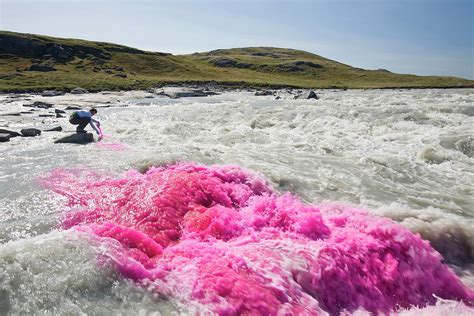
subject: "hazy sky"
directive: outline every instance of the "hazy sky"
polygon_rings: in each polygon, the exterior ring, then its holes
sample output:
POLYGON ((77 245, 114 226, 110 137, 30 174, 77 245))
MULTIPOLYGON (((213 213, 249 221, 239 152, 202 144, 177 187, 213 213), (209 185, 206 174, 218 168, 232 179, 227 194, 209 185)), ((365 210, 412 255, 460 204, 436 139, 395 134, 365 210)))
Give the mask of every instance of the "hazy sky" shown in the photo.
POLYGON ((169 52, 177 54, 231 47, 264 46, 288 47, 306 50, 328 58, 358 67, 369 69, 385 68, 394 72, 427 75, 450 75, 474 79, 474 0, 303 0, 289 1, 267 0, 241 1, 193 0, 157 1, 145 0, 129 1, 97 0, 93 1, 61 0, 0 0, 0 29, 5 30, 118 43, 147 50, 169 52))

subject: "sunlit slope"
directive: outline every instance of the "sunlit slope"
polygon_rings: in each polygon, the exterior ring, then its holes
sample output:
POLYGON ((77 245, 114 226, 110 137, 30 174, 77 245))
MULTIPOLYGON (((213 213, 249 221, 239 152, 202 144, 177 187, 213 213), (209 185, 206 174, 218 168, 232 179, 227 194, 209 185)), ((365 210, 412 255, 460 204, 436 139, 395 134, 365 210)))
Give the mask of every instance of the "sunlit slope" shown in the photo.
POLYGON ((82 87, 91 91, 125 89, 142 89, 166 83, 207 82, 213 81, 229 85, 248 86, 286 86, 312 88, 379 88, 402 87, 474 87, 474 81, 452 77, 401 75, 382 70, 367 70, 356 68, 310 53, 299 50, 265 47, 225 49, 189 55, 173 55, 165 53, 148 52, 116 44, 96 42, 74 39, 63 39, 37 35, 0 31, 0 91, 25 91, 51 89, 68 90, 77 87, 82 87), (39 68, 44 71, 31 71, 39 68))

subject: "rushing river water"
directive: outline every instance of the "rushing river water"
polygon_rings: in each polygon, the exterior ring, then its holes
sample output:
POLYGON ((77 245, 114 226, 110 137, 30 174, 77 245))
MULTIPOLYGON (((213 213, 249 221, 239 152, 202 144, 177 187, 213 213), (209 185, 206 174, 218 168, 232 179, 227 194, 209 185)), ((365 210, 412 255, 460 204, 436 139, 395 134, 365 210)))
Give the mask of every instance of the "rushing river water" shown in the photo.
MULTIPOLYGON (((390 218, 429 241, 468 288, 474 288, 474 89, 457 90, 415 90, 321 91, 319 100, 294 100, 285 93, 279 101, 270 96, 258 97, 242 92, 230 92, 206 98, 185 98, 174 100, 159 98, 129 98, 118 107, 111 93, 112 107, 99 109, 98 115, 106 137, 102 142, 88 145, 52 144, 59 134, 52 132, 33 138, 14 138, 0 146, 0 314, 40 313, 53 314, 183 314, 210 311, 230 314, 239 310, 226 309, 206 296, 186 293, 199 285, 201 273, 189 267, 203 267, 217 259, 201 260, 207 255, 221 256, 224 252, 258 263, 249 253, 268 248, 285 249, 265 264, 276 266, 272 273, 283 276, 291 256, 297 257, 297 248, 312 257, 329 245, 317 243, 336 231, 336 226, 325 226, 334 209, 324 213, 325 205, 350 205, 376 215, 390 218), (164 278, 155 270, 163 268, 116 249, 121 245, 103 241, 107 237, 124 242, 99 226, 105 217, 116 225, 134 226, 117 214, 145 212, 148 205, 156 206, 159 212, 174 195, 166 188, 152 186, 156 182, 186 190, 172 178, 175 171, 150 167, 171 165, 177 162, 192 162, 199 165, 199 181, 215 182, 215 165, 234 165, 249 171, 244 179, 258 178, 266 189, 236 182, 231 171, 218 171, 222 184, 212 184, 212 193, 223 185, 234 201, 225 207, 249 216, 229 219, 243 225, 219 233, 207 232, 198 238, 189 232, 198 229, 185 218, 177 224, 184 232, 177 237, 168 233, 166 240, 155 237, 160 247, 176 248, 168 265, 179 266, 181 270, 164 278), (281 195, 288 192, 302 201, 281 202, 289 208, 305 211, 308 205, 316 205, 322 217, 304 221, 319 233, 311 237, 311 247, 291 234, 310 234, 301 227, 271 224, 279 235, 259 236, 261 227, 252 220, 260 207, 251 197, 260 195, 266 191, 279 209, 281 195), (144 277, 117 258, 128 256, 146 267, 144 277), (65 214, 75 214, 85 208, 94 210, 93 217, 68 219, 65 214), (261 244, 243 249, 242 235, 252 236, 261 244), (186 265, 174 257, 179 249, 193 254, 186 265), (210 237, 226 242, 212 244, 212 249, 200 248, 210 237), (115 203, 119 198, 127 199, 126 203, 115 203)), ((314 306, 314 311, 338 313, 343 311, 331 305, 331 297, 339 297, 336 290, 308 289, 306 284, 278 285, 260 263, 247 269, 264 270, 258 277, 270 278, 288 300, 301 300, 294 306, 314 306)), ((460 303, 442 299, 428 307, 407 309, 406 314, 471 314, 473 310, 460 303)), ((345 309, 362 313, 371 307, 359 297, 359 306, 348 299, 345 309)), ((415 290, 399 296, 416 305, 415 290)), ((21 105, 21 98, 14 102, 0 104, 3 110, 21 105)), ((214 197, 207 205, 226 205, 222 197, 214 197)), ((377 220, 370 215, 363 215, 359 225, 377 220)), ((297 212, 285 215, 299 224, 300 216, 297 212)), ((247 293, 232 294, 233 299, 245 300, 247 293)), ((281 308, 280 312, 297 313, 303 310, 281 308)), ((246 280, 245 287, 266 282, 246 280)), ((179 196, 179 203, 198 203, 179 196)), ((387 302, 379 310, 398 304, 387 302)), ((422 270, 431 258, 415 268, 422 270)), ((431 290, 431 281, 420 277, 431 290)), ((63 128, 73 129, 64 121, 63 128)), ((368 242, 364 234, 360 243, 368 242)), ((162 250, 153 249, 159 257, 162 250)), ((411 240, 410 245, 422 245, 411 240)), ((379 226, 392 224, 382 221, 379 226)))

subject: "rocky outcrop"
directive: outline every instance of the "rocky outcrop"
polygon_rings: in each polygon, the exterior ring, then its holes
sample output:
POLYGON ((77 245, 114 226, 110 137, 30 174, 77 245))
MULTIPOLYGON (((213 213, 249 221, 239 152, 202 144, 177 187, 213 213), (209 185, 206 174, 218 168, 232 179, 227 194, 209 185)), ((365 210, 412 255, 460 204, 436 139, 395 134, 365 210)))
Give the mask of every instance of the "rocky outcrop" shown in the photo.
POLYGON ((53 42, 49 38, 38 36, 34 36, 27 34, 17 35, 12 33, 10 34, 0 34, 0 53, 5 54, 11 54, 17 56, 29 58, 49 59, 51 58, 59 62, 63 62, 71 60, 75 57, 84 58, 91 55, 101 59, 109 59, 111 54, 102 49, 83 45, 75 45, 61 44, 53 42))
POLYGON ((251 64, 239 62, 236 60, 228 58, 218 58, 220 59, 215 59, 210 62, 215 66, 220 67, 232 67, 246 69, 244 68, 249 68, 252 66, 251 64))
POLYGON ((53 105, 53 104, 45 102, 39 101, 35 101, 34 103, 30 104, 25 104, 22 106, 26 107, 37 108, 48 109, 52 107, 53 105))
POLYGON ((22 129, 21 132, 22 136, 27 137, 32 137, 41 135, 41 131, 39 129, 33 128, 29 128, 25 129, 22 129))
POLYGON ((94 138, 92 133, 76 133, 78 134, 73 134, 62 138, 55 141, 54 143, 63 143, 82 144, 86 144, 94 141, 94 138))
POLYGON ((61 126, 60 125, 58 126, 50 127, 43 130, 46 132, 58 131, 58 132, 63 130, 61 126))
POLYGON ((318 98, 317 94, 313 91, 308 91, 310 92, 303 93, 294 97, 295 100, 315 99, 319 99, 318 98))
POLYGON ((255 94, 253 95, 258 96, 268 96, 273 95, 273 92, 269 90, 264 90, 260 91, 255 92, 255 94))

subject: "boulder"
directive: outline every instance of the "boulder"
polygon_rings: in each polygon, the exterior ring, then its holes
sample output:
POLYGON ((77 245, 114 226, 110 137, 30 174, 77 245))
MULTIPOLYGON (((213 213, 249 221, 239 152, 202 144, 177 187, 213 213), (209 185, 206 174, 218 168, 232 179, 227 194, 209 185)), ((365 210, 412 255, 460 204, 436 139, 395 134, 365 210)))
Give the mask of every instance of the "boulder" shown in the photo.
POLYGON ((46 90, 42 92, 41 95, 45 97, 50 97, 63 95, 66 93, 62 91, 50 90, 46 90))
POLYGON ((73 89, 69 92, 72 94, 85 94, 89 92, 87 90, 83 88, 78 87, 73 89))
POLYGON ((269 90, 264 90, 260 91, 255 92, 255 94, 253 95, 258 96, 268 96, 273 95, 273 92, 269 90))
POLYGON ((45 102, 39 101, 35 101, 34 103, 30 104, 25 104, 22 106, 26 107, 39 108, 47 109, 52 107, 53 105, 53 104, 45 102))
POLYGON ((81 110, 82 108, 78 106, 70 106, 66 107, 66 110, 81 110))
POLYGON ((185 87, 166 87, 159 93, 161 94, 169 97, 174 99, 184 97, 203 97, 209 95, 206 93, 201 89, 196 89, 185 87))
POLYGON ((313 91, 308 91, 310 92, 303 93, 298 95, 293 98, 299 100, 308 99, 318 99, 318 98, 317 94, 313 91))
POLYGON ((55 131, 61 131, 63 130, 61 126, 60 125, 58 126, 51 127, 43 130, 46 132, 55 131))
POLYGON ((21 135, 21 134, 17 132, 8 130, 6 129, 0 129, 0 133, 4 134, 8 134, 12 137, 22 136, 21 135))
POLYGON ((115 74, 116 77, 127 78, 127 74, 123 72, 119 72, 115 74))
POLYGON ((0 133, 0 142, 8 142, 9 140, 12 136, 10 134, 4 133, 0 133))
POLYGON ((21 132, 22 136, 27 137, 32 137, 36 136, 41 135, 41 131, 39 129, 33 128, 28 128, 26 129, 22 129, 21 132))
POLYGON ((25 70, 29 71, 33 71, 44 72, 55 71, 57 70, 53 67, 47 65, 37 64, 33 64, 25 70))
POLYGON ((65 143, 82 144, 86 144, 94 141, 94 138, 92 133, 77 133, 62 138, 55 141, 54 143, 65 143))

